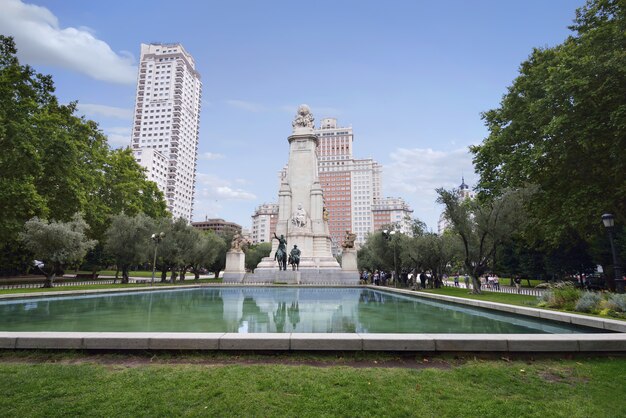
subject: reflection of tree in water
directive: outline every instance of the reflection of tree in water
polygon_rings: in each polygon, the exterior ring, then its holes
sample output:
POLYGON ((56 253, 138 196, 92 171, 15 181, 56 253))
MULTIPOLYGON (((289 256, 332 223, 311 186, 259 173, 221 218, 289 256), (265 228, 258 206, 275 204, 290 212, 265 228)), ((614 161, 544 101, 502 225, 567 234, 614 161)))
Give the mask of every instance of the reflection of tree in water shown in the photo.
POLYGON ((273 317, 277 332, 282 333, 284 332, 284 330, 286 319, 286 303, 284 302, 279 302, 277 312, 273 313, 273 317))
POLYGON ((299 305, 297 301, 292 301, 291 306, 288 308, 287 313, 292 327, 292 331, 295 330, 296 326, 300 321, 299 305))

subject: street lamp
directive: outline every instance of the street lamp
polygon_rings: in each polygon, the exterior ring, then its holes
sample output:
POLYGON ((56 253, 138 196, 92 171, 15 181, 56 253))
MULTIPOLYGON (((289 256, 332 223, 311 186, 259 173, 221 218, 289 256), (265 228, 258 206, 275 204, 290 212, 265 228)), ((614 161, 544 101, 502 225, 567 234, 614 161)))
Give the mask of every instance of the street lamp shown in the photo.
POLYGON ((611 249, 612 253, 613 263, 614 276, 615 288, 617 293, 624 293, 625 288, 624 284, 624 280, 622 279, 621 266, 618 261, 617 253, 615 247, 613 238, 614 222, 614 216, 611 214, 603 214, 602 219, 603 223, 608 232, 611 249))
POLYGON ((397 286, 399 280, 397 268, 396 257, 396 245, 394 240, 393 239, 396 233, 396 229, 391 231, 384 229, 383 233, 386 239, 392 242, 393 255, 394 273, 394 287, 398 287, 397 286))
POLYGON ((158 245, 162 240, 165 236, 165 232, 161 232, 157 234, 152 234, 151 239, 154 241, 155 245, 154 253, 153 266, 152 272, 151 287, 152 285, 153 287, 155 278, 156 262, 157 253, 158 245))

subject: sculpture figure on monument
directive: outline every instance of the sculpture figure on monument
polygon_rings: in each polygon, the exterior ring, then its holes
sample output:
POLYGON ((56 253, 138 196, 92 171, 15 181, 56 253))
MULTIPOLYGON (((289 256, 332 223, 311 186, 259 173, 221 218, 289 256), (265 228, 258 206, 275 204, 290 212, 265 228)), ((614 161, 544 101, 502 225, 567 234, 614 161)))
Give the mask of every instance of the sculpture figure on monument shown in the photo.
POLYGON ((343 244, 342 243, 342 248, 346 249, 350 248, 354 248, 355 244, 356 236, 356 234, 350 232, 350 230, 346 230, 346 233, 343 244))
POLYGON ((329 220, 329 213, 326 207, 324 205, 323 210, 323 221, 326 222, 329 220))
POLYGON ((299 270, 300 257, 301 253, 300 249, 298 249, 297 245, 294 245, 294 246, 289 255, 289 263, 292 267, 292 270, 299 270))
POLYGON ((307 213, 303 208, 301 203, 299 203, 297 209, 293 214, 292 219, 292 223, 297 227, 305 227, 307 223, 307 213))
POLYGON ((276 261, 278 261, 279 266, 279 270, 286 270, 287 256, 286 249, 287 241, 285 237, 281 233, 280 239, 274 231, 274 238, 278 240, 279 244, 274 257, 276 261))
POLYGON ((247 243, 245 239, 240 233, 236 233, 233 237, 233 238, 231 242, 231 250, 236 251, 242 251, 244 247, 247 243))
POLYGON ((292 127, 295 129, 300 128, 314 128, 314 119, 311 112, 310 108, 305 104, 299 106, 295 119, 292 123, 292 127))

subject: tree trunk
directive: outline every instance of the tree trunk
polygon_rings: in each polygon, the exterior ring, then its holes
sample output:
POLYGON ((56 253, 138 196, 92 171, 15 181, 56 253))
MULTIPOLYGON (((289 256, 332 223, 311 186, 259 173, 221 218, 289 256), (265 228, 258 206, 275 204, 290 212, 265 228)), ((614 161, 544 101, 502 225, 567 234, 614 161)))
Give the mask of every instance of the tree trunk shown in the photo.
POLYGON ((172 284, 175 283, 177 275, 176 269, 174 268, 172 268, 170 279, 170 281, 172 284))
POLYGON ((129 266, 123 266, 122 269, 122 279, 121 283, 124 284, 128 284, 129 282, 129 266))
POLYGON ((160 282, 163 283, 165 283, 167 279, 167 270, 165 267, 162 271, 161 269, 161 278, 160 282))
POLYGON ((194 278, 195 280, 199 280, 200 276, 199 269, 195 269, 194 272, 194 278))
POLYGON ((46 274, 46 278, 42 287, 43 288, 52 288, 53 286, 53 282, 56 275, 57 274, 53 272, 49 274, 46 274))
POLYGON ((183 283, 184 283, 186 273, 186 269, 184 268, 183 267, 180 271, 179 278, 180 282, 183 283))
POLYGON ((480 278, 475 276, 472 276, 472 278, 473 288, 471 293, 474 294, 482 294, 480 278))

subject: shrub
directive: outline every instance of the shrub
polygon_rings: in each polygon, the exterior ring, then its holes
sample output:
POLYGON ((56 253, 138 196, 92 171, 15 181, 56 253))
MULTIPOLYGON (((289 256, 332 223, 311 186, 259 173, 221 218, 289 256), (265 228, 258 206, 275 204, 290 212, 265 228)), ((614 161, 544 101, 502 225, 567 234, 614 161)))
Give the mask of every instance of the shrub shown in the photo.
POLYGON ((550 286, 550 290, 545 291, 543 295, 539 298, 538 307, 546 307, 567 310, 573 310, 577 302, 581 295, 581 291, 574 286, 571 282, 560 282, 550 286))
POLYGON ((611 310, 618 312, 626 312, 626 294, 611 294, 607 300, 606 307, 611 310))
POLYGON ((583 292, 580 298, 575 305, 574 310, 580 312, 593 313, 599 310, 600 304, 603 299, 601 295, 597 293, 591 292, 583 292))

